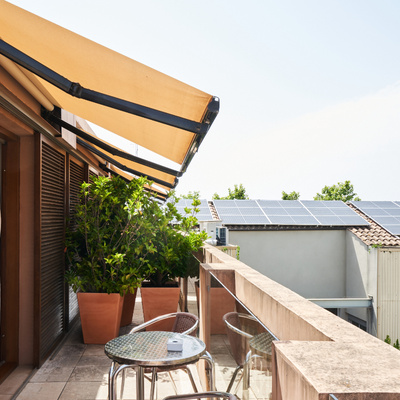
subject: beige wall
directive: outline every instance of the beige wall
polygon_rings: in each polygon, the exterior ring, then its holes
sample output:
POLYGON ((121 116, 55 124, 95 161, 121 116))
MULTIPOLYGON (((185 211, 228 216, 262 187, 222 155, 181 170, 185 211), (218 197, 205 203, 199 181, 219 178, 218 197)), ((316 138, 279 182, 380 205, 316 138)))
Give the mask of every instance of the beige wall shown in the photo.
POLYGON ((345 254, 346 244, 346 230, 311 230, 304 231, 229 231, 229 238, 230 243, 240 246, 240 260, 251 267, 286 287, 307 298, 332 298, 345 296, 346 262, 345 254))

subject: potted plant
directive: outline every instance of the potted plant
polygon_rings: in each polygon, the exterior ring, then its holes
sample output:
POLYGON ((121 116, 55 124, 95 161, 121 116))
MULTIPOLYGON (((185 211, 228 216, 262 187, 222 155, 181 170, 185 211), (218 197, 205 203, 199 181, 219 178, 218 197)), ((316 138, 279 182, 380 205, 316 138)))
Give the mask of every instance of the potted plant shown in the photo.
MULTIPOLYGON (((144 319, 146 321, 166 313, 177 312, 180 290, 177 279, 191 276, 198 276, 198 262, 192 255, 201 247, 208 236, 206 232, 201 232, 196 229, 198 222, 195 214, 200 211, 197 207, 200 203, 198 199, 194 199, 192 209, 185 209, 186 215, 182 216, 176 209, 177 198, 172 192, 165 206, 160 206, 153 212, 154 232, 153 244, 156 250, 149 255, 149 263, 153 271, 141 287, 141 291, 144 319)), ((171 321, 165 321, 151 328, 157 330, 170 328, 171 321)))
POLYGON ((77 294, 83 333, 85 343, 104 343, 117 336, 119 332, 124 295, 135 291, 151 270, 147 256, 154 250, 152 243, 153 229, 149 213, 153 208, 153 196, 144 190, 144 186, 150 184, 144 177, 127 182, 118 176, 111 178, 100 176, 92 178, 90 183, 84 182, 81 187, 80 202, 75 211, 73 226, 66 233, 66 280, 77 294), (112 317, 112 321, 107 322, 106 317, 112 317), (106 308, 108 303, 112 305, 111 309, 106 308), (100 322, 100 327, 95 325, 100 322))

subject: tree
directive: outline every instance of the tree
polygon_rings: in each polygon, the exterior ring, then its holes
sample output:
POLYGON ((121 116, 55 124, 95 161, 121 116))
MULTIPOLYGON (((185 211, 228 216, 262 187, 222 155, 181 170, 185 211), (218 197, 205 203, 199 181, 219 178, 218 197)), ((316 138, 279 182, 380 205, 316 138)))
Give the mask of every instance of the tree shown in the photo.
POLYGON ((213 200, 224 200, 243 199, 247 199, 249 198, 247 194, 246 195, 246 190, 241 183, 239 186, 235 184, 234 189, 228 188, 228 195, 224 197, 219 196, 216 192, 213 196, 213 200))
POLYGON ((198 191, 192 191, 194 192, 189 191, 185 196, 185 194, 180 196, 181 199, 199 199, 200 197, 200 192, 198 191))
POLYGON ((284 191, 282 191, 282 200, 298 200, 300 197, 300 193, 298 192, 292 191, 291 193, 287 193, 284 191))
POLYGON ((348 181, 340 182, 336 185, 326 186, 322 189, 321 193, 317 193, 313 200, 340 200, 344 202, 351 201, 361 201, 361 200, 354 191, 353 185, 348 181))

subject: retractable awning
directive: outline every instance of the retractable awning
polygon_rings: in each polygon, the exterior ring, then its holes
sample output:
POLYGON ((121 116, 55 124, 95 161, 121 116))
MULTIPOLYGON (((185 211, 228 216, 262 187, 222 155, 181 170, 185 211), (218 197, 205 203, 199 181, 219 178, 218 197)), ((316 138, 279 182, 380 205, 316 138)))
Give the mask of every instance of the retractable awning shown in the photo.
MULTIPOLYGON (((3 0, 0 0, 0 54, 17 64, 19 69, 48 101, 50 105, 64 109, 181 165, 179 173, 183 173, 210 127, 219 110, 219 99, 98 44, 11 4, 3 0)), ((164 171, 169 177, 160 177, 163 182, 176 183, 176 176, 164 171)), ((139 162, 135 166, 145 174, 152 168, 139 162)))

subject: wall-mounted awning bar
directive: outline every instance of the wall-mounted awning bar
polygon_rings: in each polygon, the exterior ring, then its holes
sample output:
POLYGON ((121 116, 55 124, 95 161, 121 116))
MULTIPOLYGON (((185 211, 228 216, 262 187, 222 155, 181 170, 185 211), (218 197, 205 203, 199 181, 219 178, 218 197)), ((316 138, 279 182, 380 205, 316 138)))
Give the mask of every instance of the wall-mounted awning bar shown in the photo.
MULTIPOLYGON (((160 192, 151 187, 145 187, 144 190, 148 192, 151 192, 155 198, 159 200, 164 201, 167 199, 168 195, 160 192)), ((113 175, 118 175, 122 178, 127 181, 129 181, 132 179, 129 179, 124 175, 115 171, 115 169, 112 169, 106 166, 107 165, 102 165, 101 167, 104 171, 113 175)))
POLYGON ((89 134, 82 130, 77 128, 63 120, 51 113, 44 113, 46 120, 53 122, 66 129, 83 139, 93 144, 107 152, 111 154, 150 168, 157 170, 176 177, 181 177, 183 172, 177 171, 172 169, 155 163, 133 155, 125 152, 112 146, 101 140, 89 134))
POLYGON ((120 163, 111 157, 97 149, 83 140, 77 137, 77 143, 91 152, 95 154, 114 165, 118 168, 122 170, 137 176, 146 176, 147 178, 155 183, 165 186, 171 189, 175 188, 178 182, 177 178, 173 184, 163 181, 155 177, 150 176, 140 171, 132 169, 120 163))

